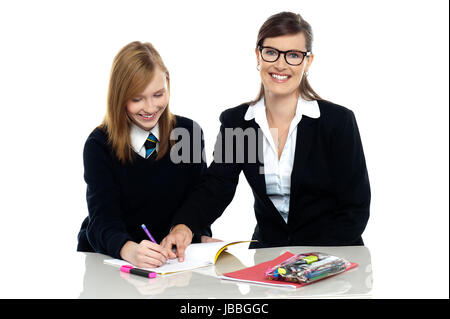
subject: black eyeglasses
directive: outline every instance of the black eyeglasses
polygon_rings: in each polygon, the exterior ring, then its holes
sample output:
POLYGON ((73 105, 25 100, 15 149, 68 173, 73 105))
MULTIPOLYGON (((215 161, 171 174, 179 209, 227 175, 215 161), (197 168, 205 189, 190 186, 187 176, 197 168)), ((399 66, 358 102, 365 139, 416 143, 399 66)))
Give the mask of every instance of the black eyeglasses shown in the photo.
POLYGON ((297 66, 301 64, 306 56, 310 56, 312 54, 309 51, 305 52, 297 50, 282 51, 272 47, 262 46, 258 46, 259 50, 261 54, 262 59, 267 62, 273 62, 277 61, 281 54, 283 52, 286 63, 293 66, 297 66))

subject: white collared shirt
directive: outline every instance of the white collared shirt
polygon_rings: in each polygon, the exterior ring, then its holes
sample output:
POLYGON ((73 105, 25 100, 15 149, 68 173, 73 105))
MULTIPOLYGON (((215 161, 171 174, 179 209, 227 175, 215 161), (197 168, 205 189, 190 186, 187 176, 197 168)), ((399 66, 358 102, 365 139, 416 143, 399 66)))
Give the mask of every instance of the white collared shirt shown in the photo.
POLYGON ((248 121, 252 119, 259 125, 264 135, 263 147, 264 169, 266 188, 266 193, 286 223, 288 221, 290 198, 291 174, 293 170, 298 124, 302 118, 302 114, 312 118, 316 118, 320 117, 320 111, 317 101, 307 101, 301 98, 298 101, 295 115, 290 124, 287 139, 280 158, 278 161, 278 151, 270 130, 266 115, 265 101, 264 97, 254 105, 249 107, 245 115, 244 119, 248 121))
POLYGON ((134 151, 141 156, 141 157, 146 158, 146 151, 144 145, 146 140, 150 133, 151 132, 158 140, 156 144, 156 150, 157 152, 159 148, 159 128, 158 123, 149 131, 147 131, 132 123, 130 133, 130 137, 131 145, 134 151))

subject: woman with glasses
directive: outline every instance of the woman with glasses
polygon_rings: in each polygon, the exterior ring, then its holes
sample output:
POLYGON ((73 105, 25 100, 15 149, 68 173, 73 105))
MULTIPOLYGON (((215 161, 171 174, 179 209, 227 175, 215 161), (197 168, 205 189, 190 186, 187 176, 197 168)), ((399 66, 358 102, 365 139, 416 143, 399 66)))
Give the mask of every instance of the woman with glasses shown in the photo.
POLYGON ((364 154, 355 116, 351 110, 322 99, 311 87, 308 81, 308 72, 313 61, 311 27, 300 15, 288 12, 272 15, 260 28, 255 49, 256 57, 256 67, 261 77, 261 89, 255 100, 224 111, 220 116, 221 126, 213 161, 206 173, 200 186, 177 213, 172 231, 163 241, 162 245, 169 248, 176 244, 179 257, 183 255, 185 247, 195 233, 218 218, 233 198, 240 173, 243 172, 254 193, 254 206, 257 224, 252 238, 258 241, 251 244, 250 248, 297 245, 326 246, 333 245, 363 245, 362 235, 369 217, 370 189, 364 154))

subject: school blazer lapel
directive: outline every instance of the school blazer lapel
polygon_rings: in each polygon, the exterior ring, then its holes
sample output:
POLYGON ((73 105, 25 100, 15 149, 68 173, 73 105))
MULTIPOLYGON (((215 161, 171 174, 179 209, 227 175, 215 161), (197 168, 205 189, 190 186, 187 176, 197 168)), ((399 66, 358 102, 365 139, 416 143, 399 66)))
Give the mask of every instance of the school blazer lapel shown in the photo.
POLYGON ((254 193, 262 202, 267 209, 266 213, 273 216, 273 221, 285 226, 287 225, 272 202, 268 196, 266 191, 266 187, 264 171, 264 163, 259 161, 260 158, 263 162, 263 142, 264 136, 260 129, 259 125, 253 120, 252 120, 249 126, 256 130, 258 132, 257 137, 257 145, 256 149, 257 153, 257 159, 256 163, 247 163, 244 169, 244 173, 254 193))
POLYGON ((295 196, 301 188, 302 184, 302 176, 304 171, 306 167, 308 156, 309 156, 318 121, 318 120, 303 115, 298 125, 297 130, 297 135, 296 144, 293 167, 291 175, 291 188, 290 211, 292 211, 293 205, 298 197, 299 196, 295 196))
MULTIPOLYGON (((263 162, 263 155, 262 157, 263 149, 263 135, 258 124, 257 124, 254 119, 250 121, 249 126, 251 128, 256 132, 257 142, 256 148, 251 147, 247 147, 248 151, 252 150, 256 150, 256 163, 247 163, 244 172, 248 181, 250 185, 259 197, 262 198, 267 197, 266 192, 266 187, 264 173, 264 163, 259 161, 261 159, 263 162)), ((247 158, 251 158, 250 154, 247 154, 247 158)))

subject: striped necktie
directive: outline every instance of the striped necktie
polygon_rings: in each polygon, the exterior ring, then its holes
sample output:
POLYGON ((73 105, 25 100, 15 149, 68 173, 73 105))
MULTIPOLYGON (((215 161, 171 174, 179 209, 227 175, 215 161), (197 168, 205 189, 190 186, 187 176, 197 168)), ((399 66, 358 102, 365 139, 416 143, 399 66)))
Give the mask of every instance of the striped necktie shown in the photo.
POLYGON ((146 140, 144 144, 144 146, 146 150, 146 158, 147 158, 154 153, 156 154, 156 149, 155 151, 157 141, 158 141, 156 137, 151 133, 150 133, 146 140))

